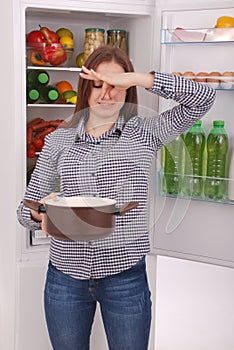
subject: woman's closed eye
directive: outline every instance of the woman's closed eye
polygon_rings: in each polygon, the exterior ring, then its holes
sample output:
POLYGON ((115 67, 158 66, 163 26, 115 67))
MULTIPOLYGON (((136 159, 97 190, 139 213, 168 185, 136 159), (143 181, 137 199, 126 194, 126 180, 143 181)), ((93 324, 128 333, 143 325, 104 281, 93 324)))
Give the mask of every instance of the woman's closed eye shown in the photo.
POLYGON ((96 88, 102 88, 103 84, 103 81, 96 81, 98 80, 95 81, 94 79, 93 83, 93 87, 96 88))

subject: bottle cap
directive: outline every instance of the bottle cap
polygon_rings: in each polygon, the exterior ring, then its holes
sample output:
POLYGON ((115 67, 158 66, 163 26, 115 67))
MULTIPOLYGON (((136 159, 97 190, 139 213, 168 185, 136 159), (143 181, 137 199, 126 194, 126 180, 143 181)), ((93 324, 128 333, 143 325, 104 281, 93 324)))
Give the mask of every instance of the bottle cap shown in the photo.
POLYGON ((35 89, 31 89, 28 94, 29 98, 34 101, 38 100, 39 96, 40 96, 39 91, 35 89))
POLYGON ((38 75, 38 80, 41 84, 45 84, 48 83, 49 79, 48 75, 45 73, 43 72, 38 75))
POLYGON ((213 121, 213 126, 224 126, 224 121, 222 120, 217 120, 213 121))
POLYGON ((203 121, 199 120, 193 124, 195 125, 193 126, 201 126, 202 122, 203 121))
POLYGON ((58 99, 59 95, 59 93, 55 90, 51 90, 48 92, 48 96, 51 101, 54 101, 58 99))

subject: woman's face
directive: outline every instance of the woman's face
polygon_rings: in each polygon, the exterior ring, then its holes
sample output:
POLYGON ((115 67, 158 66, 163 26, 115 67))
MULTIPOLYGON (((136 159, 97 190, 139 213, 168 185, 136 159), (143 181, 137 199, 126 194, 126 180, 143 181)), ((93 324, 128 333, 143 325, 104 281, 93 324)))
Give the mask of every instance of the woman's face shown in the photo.
MULTIPOLYGON (((88 101, 90 109, 90 116, 94 115, 105 119, 109 118, 117 120, 119 113, 120 109, 122 108, 125 101, 126 95, 126 90, 119 90, 116 94, 116 89, 113 89, 113 86, 101 81, 93 81, 93 87, 91 88, 91 92, 88 101)), ((99 64, 95 71, 99 73, 111 74, 112 73, 123 73, 124 69, 118 64, 113 61, 109 62, 103 62, 99 64)))

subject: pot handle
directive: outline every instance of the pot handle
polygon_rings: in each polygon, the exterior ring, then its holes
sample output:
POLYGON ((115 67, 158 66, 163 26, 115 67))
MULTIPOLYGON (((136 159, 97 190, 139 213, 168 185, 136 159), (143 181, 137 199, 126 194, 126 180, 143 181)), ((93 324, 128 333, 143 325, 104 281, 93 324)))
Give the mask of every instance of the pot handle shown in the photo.
POLYGON ((24 205, 31 209, 35 211, 39 214, 43 213, 47 213, 46 212, 45 206, 41 203, 36 201, 24 199, 23 202, 24 205))
POLYGON ((113 215, 118 215, 122 216, 129 211, 133 209, 136 209, 138 207, 139 203, 137 202, 130 202, 125 204, 117 211, 113 213, 115 214, 113 215))

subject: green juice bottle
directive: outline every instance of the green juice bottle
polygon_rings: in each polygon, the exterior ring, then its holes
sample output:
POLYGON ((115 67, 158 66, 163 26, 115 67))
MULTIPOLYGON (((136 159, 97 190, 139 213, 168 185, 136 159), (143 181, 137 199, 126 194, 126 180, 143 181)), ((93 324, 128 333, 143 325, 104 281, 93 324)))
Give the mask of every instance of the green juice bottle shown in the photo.
POLYGON ((178 195, 180 193, 181 189, 182 170, 183 164, 184 135, 180 135, 173 140, 165 146, 163 150, 164 154, 164 170, 162 182, 162 187, 164 194, 174 196, 178 195))
POLYGON ((205 184, 205 195, 208 200, 222 201, 225 200, 227 193, 227 173, 226 164, 228 149, 228 137, 226 131, 224 127, 224 121, 221 120, 213 122, 213 127, 208 136, 207 143, 207 168, 205 184))
POLYGON ((204 156, 205 144, 206 140, 204 131, 201 126, 202 122, 199 120, 188 130, 185 136, 185 155, 184 172, 182 189, 183 195, 196 198, 201 198, 203 194, 203 170, 204 156))

